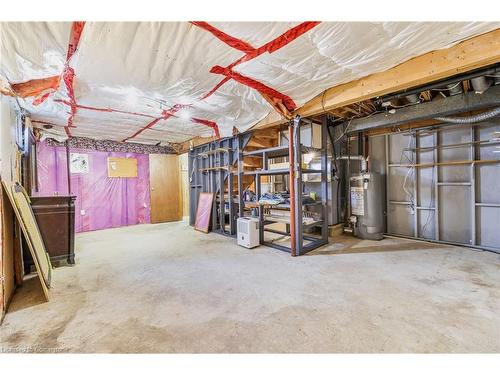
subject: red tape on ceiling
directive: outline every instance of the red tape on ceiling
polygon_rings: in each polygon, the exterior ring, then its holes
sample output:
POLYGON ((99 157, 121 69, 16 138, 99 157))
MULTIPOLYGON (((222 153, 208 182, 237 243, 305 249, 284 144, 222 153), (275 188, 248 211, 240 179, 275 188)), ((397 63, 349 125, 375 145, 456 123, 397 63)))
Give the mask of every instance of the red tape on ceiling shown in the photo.
MULTIPOLYGON (((257 57, 266 52, 272 53, 282 48, 319 24, 321 22, 313 21, 304 22, 288 30, 276 38, 258 48, 254 48, 248 43, 242 40, 229 35, 206 22, 197 21, 193 21, 192 24, 202 29, 207 31, 228 45, 240 51, 245 52, 245 55, 231 64, 226 68, 216 66, 211 69, 211 73, 224 74, 226 77, 207 93, 198 100, 205 100, 213 94, 225 83, 231 79, 253 88, 270 97, 282 102, 285 107, 290 111, 295 109, 296 105, 292 98, 264 84, 253 79, 232 71, 233 67, 244 62, 249 61, 257 57)), ((217 126, 216 136, 219 137, 219 129, 215 122, 204 120, 217 126)), ((279 112, 279 106, 273 105, 274 108, 279 112)), ((126 139, 127 140, 136 136, 134 135, 126 139)), ((138 134, 142 133, 139 130, 138 134)))

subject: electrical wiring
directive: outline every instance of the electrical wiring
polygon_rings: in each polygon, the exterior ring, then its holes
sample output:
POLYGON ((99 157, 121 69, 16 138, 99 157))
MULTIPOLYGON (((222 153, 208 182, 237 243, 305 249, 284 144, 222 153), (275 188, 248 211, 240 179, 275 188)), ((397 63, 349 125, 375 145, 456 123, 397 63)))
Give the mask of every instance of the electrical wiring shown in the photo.
POLYGON ((410 175, 412 176, 411 180, 412 180, 414 184, 414 174, 415 168, 411 166, 406 174, 403 183, 402 188, 409 198, 411 212, 415 213, 416 209, 415 208, 415 199, 413 194, 407 190, 406 186, 408 179, 410 175))
MULTIPOLYGON (((413 183, 415 183, 415 170, 413 156, 413 151, 411 160, 406 154, 407 150, 403 149, 401 153, 400 162, 402 165, 403 157, 405 157, 412 166, 408 170, 403 181, 402 188, 407 195, 409 199, 410 205, 412 212, 416 213, 416 205, 415 198, 412 192, 408 191, 406 187, 407 182, 410 175, 412 176, 413 183)), ((407 148, 409 149, 414 138, 414 136, 408 138, 409 139, 407 148)))
POLYGON ((354 116, 348 119, 348 122, 342 133, 338 138, 334 140, 334 144, 335 143, 342 139, 346 134, 353 119, 365 119, 370 117, 374 115, 375 114, 384 112, 386 111, 376 111, 364 117, 360 117, 354 116))
POLYGON ((192 168, 189 180, 190 184, 192 182, 193 176, 195 169, 196 162, 198 157, 194 157, 193 159, 192 168))
MULTIPOLYGON (((332 133, 330 131, 330 126, 327 125, 328 133, 329 136, 332 143, 333 162, 335 170, 334 176, 333 174, 331 178, 335 177, 334 180, 335 180, 337 184, 336 199, 337 204, 336 205, 337 216, 337 220, 341 220, 342 214, 340 210, 341 206, 340 198, 341 182, 341 178, 339 175, 339 170, 337 161, 337 157, 335 144, 332 133)), ((330 117, 328 117, 327 120, 330 121, 330 117)))
POLYGON ((334 143, 335 143, 342 139, 346 134, 349 127, 351 123, 353 118, 351 118, 344 129, 341 135, 335 140, 334 139, 334 143))
POLYGON ((458 82, 453 86, 449 88, 443 89, 431 88, 430 91, 438 91, 440 92, 445 91, 449 91, 455 88, 461 84, 463 82, 461 81, 458 82))
MULTIPOLYGON (((415 163, 413 159, 413 151, 418 152, 416 149, 416 141, 414 147, 412 147, 412 140, 416 139, 416 133, 414 133, 413 136, 409 137, 408 144, 407 148, 403 148, 400 159, 400 163, 402 163, 404 158, 406 158, 410 165, 411 165, 408 170, 405 176, 402 186, 403 190, 407 195, 409 197, 410 207, 413 213, 418 214, 416 209, 418 202, 416 202, 414 195, 406 187, 408 179, 411 175, 411 179, 415 185, 415 177, 416 169, 414 166, 415 163), (407 152, 411 152, 412 158, 407 155, 407 152)), ((433 207, 435 198, 433 189, 431 192, 431 198, 428 207, 428 213, 425 224, 422 228, 422 236, 424 236, 432 216, 431 209, 433 207)), ((436 175, 434 170, 432 176, 431 186, 434 186, 436 175)))
MULTIPOLYGON (((431 210, 431 209, 434 205, 435 199, 434 189, 431 189, 431 196, 428 207, 427 208, 428 212, 426 221, 422 228, 422 237, 425 237, 425 232, 426 234, 427 227, 430 222, 430 218, 435 215, 435 210, 431 210), (432 213, 433 215, 430 214, 432 213)), ((433 170, 431 182, 431 187, 433 187, 435 183, 436 173, 436 168, 433 168, 433 170)))
POLYGON ((397 108, 395 109, 404 108, 410 106, 417 105, 421 103, 419 102, 415 102, 417 103, 411 103, 403 105, 399 105, 401 106, 391 104, 389 105, 393 108, 397 108))
MULTIPOLYGON (((337 139, 333 141, 335 143, 342 139, 346 134, 349 127, 353 119, 365 119, 379 113, 386 112, 384 111, 375 111, 365 116, 355 116, 351 117, 348 119, 348 123, 343 132, 337 139)), ((324 90, 322 94, 321 100, 321 104, 322 108, 325 113, 327 112, 324 105, 325 101, 325 98, 327 90, 324 90)))

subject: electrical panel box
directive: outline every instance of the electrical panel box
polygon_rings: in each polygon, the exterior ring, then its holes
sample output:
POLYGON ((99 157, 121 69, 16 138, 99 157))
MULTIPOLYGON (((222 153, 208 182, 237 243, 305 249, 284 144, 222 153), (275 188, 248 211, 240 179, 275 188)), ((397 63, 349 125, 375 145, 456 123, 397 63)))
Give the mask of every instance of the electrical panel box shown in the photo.
POLYGON ((238 218, 237 223, 237 241, 238 245, 248 248, 252 248, 260 245, 259 234, 259 218, 243 217, 245 218, 238 218))

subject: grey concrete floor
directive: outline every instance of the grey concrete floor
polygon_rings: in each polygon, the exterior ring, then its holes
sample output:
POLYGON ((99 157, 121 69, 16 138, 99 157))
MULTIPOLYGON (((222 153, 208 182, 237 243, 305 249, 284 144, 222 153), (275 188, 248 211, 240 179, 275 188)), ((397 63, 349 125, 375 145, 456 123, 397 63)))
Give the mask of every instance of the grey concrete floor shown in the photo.
POLYGON ((302 257, 292 258, 286 253, 264 247, 249 250, 237 246, 234 240, 219 235, 196 232, 184 222, 144 225, 79 234, 76 241, 77 264, 72 267, 58 267, 53 274, 53 288, 51 302, 43 303, 37 279, 30 279, 17 291, 0 331, 0 350, 83 352, 376 352, 500 352, 500 255, 471 249, 389 238, 379 242, 357 240, 347 236, 334 239, 335 243, 302 257))

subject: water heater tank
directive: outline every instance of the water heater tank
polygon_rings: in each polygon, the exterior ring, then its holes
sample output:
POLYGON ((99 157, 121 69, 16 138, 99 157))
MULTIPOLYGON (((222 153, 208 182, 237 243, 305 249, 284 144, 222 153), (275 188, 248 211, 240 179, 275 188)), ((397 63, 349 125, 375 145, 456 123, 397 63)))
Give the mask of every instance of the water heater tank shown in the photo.
POLYGON ((379 173, 371 172, 366 172, 351 177, 350 182, 350 194, 351 214, 350 221, 353 226, 353 232, 355 236, 363 239, 380 240, 383 238, 384 228, 383 200, 384 193, 383 190, 383 182, 382 177, 379 173))

